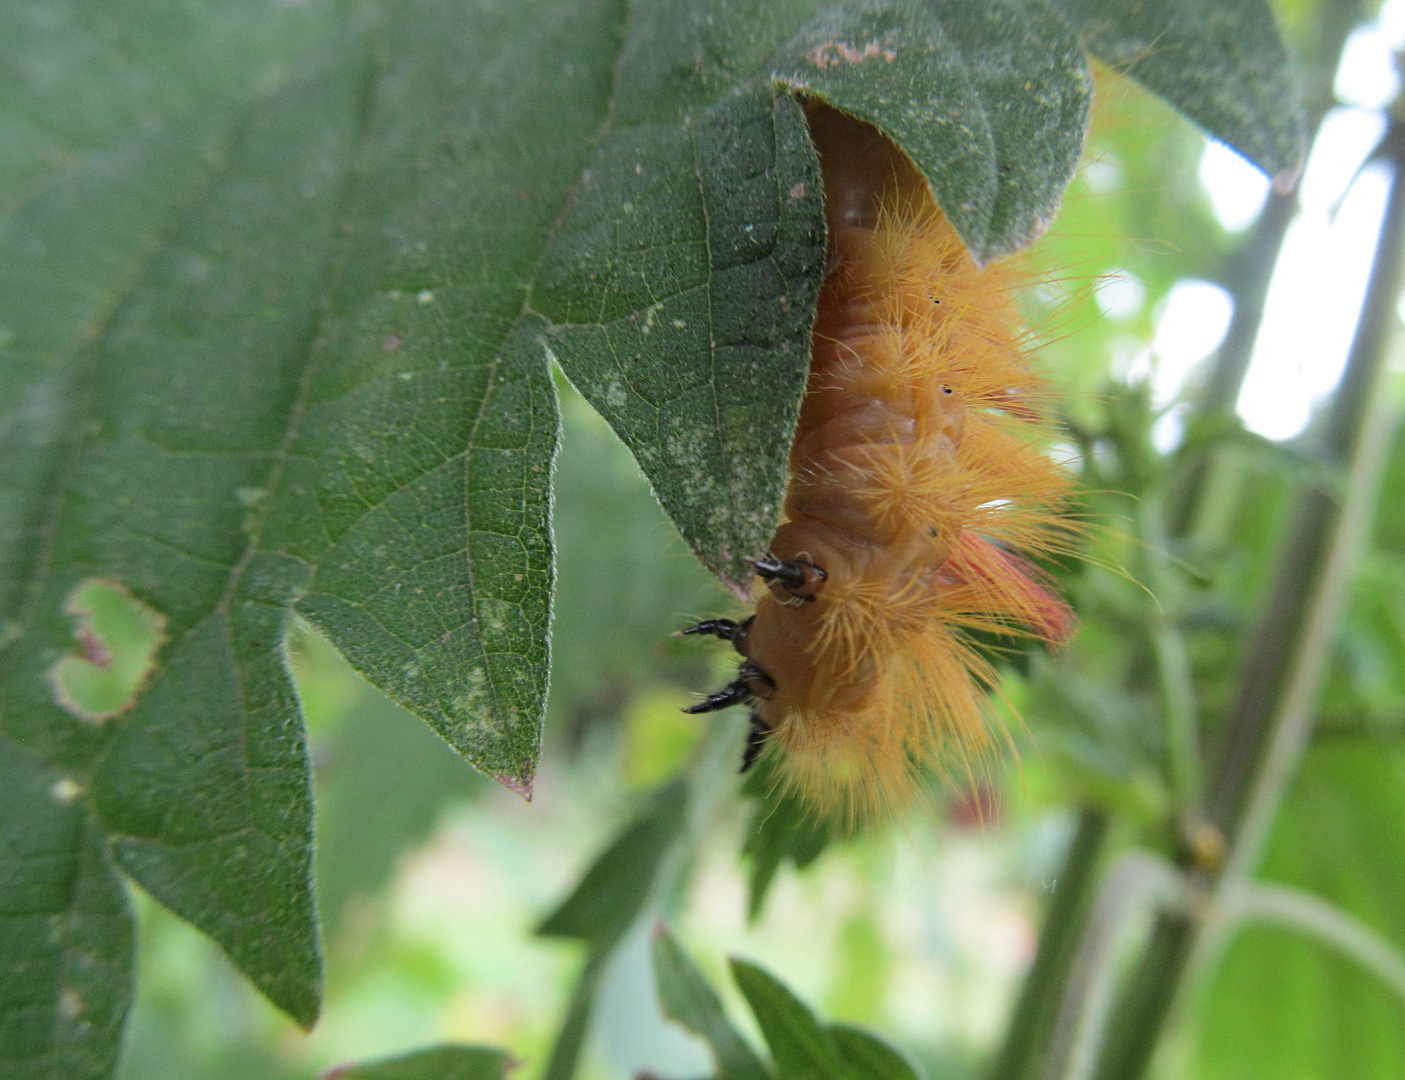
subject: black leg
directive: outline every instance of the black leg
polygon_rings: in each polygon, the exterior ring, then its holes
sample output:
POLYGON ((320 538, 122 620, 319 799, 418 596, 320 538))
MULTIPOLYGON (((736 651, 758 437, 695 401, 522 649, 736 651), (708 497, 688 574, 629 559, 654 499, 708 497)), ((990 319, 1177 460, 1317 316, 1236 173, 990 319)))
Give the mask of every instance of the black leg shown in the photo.
POLYGON ((772 729, 754 709, 750 716, 751 724, 739 771, 743 775, 752 768, 764 747, 772 729))
POLYGON ((681 635, 710 635, 731 642, 738 652, 742 652, 747 632, 754 617, 754 615, 739 623, 731 619, 719 618, 705 620, 681 631, 681 635))
POLYGON ((828 577, 824 570, 805 559, 781 560, 772 555, 752 562, 756 574, 768 582, 775 582, 787 590, 798 595, 803 593, 806 599, 813 599, 815 589, 828 577))
POLYGON ((748 659, 743 661, 739 667, 739 676, 743 679, 752 679, 759 680, 772 690, 776 690, 776 682, 772 677, 752 661, 748 659))
POLYGON ((716 692, 709 695, 699 702, 683 709, 686 714, 700 714, 716 711, 747 702, 752 696, 747 676, 743 675, 716 692))
POLYGON ((753 684, 759 682, 771 690, 776 688, 775 681, 764 671, 749 660, 744 660, 739 667, 737 678, 696 704, 683 708, 684 713, 698 714, 716 711, 754 700, 758 696, 753 689, 753 684))

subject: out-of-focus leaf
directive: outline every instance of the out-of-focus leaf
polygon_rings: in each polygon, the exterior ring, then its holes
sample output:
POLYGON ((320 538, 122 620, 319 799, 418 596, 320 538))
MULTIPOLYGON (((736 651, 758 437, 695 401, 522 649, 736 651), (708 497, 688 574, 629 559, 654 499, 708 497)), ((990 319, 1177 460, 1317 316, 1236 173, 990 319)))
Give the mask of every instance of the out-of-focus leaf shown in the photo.
POLYGON ((377 893, 390 881, 400 855, 427 837, 446 806, 482 791, 488 784, 425 725, 366 684, 343 665, 339 675, 354 681, 353 698, 328 731, 313 730, 314 772, 317 801, 317 875, 319 911, 329 936, 335 933, 350 900, 377 893))
POLYGON ((537 932, 546 936, 576 938, 590 943, 595 952, 608 952, 619 941, 641 911, 654 886, 660 868, 684 823, 687 801, 687 782, 679 778, 658 791, 641 814, 601 853, 566 900, 538 926, 537 932))
POLYGON ((866 1030, 846 1025, 831 1024, 828 1031, 836 1046, 847 1080, 920 1080, 920 1075, 909 1061, 890 1045, 866 1030))
POLYGON ((730 962, 733 976, 746 999, 768 1044, 778 1080, 849 1080, 835 1040, 810 1009, 775 978, 757 966, 735 958, 730 962))
POLYGON ((1298 86, 1267 0, 1101 0, 1050 0, 1078 29, 1090 51, 1106 63, 1143 83, 1217 138, 1227 142, 1270 174, 1295 173, 1301 166, 1306 148, 1305 123, 1298 86))
POLYGON ((796 796, 786 791, 769 756, 762 755, 747 779, 744 790, 758 800, 743 847, 743 854, 751 858, 748 891, 748 918, 755 920, 763 908, 766 896, 778 870, 788 860, 798 869, 804 869, 822 854, 835 835, 835 824, 816 816, 814 811, 796 796))
POLYGON ((613 722, 636 690, 666 678, 692 687, 708 676, 707 651, 670 635, 692 623, 736 604, 691 554, 661 509, 634 459, 600 416, 563 381, 561 450, 556 464, 553 521, 557 550, 557 584, 553 615, 550 724, 575 734, 593 721, 613 722))
POLYGON ((770 1080, 770 1071, 727 1019, 719 997, 664 925, 660 924, 655 933, 652 948, 654 969, 660 1001, 664 1014, 708 1042, 718 1069, 718 1080, 770 1080))
MULTIPOLYGON (((1293 930, 1256 925, 1243 931, 1231 948, 1202 1006, 1198 1067, 1203 1077, 1274 1078, 1298 1074, 1332 1078, 1391 1077, 1405 1073, 1405 1006, 1371 974, 1335 950, 1293 930)), ((1405 880, 1405 758, 1398 747, 1331 740, 1314 748, 1282 812, 1264 869, 1264 876, 1299 887, 1335 903, 1400 947, 1405 947, 1405 911, 1400 904, 1401 882, 1405 880)))
POLYGON ((1384 735, 1398 735, 1405 731, 1405 558, 1395 554, 1368 552, 1362 559, 1338 633, 1319 720, 1320 729, 1326 732, 1384 735))
POLYGON ((441 1046, 382 1061, 360 1065, 340 1066, 324 1074, 323 1080, 505 1080, 514 1063, 510 1055, 503 1051, 490 1048, 470 1046, 441 1046))
POLYGON ((79 782, 62 770, 45 767, 7 741, 0 738, 0 1075, 12 1080, 105 1080, 115 1068, 123 1026, 133 991, 133 927, 125 890, 103 854, 103 834, 85 807, 79 782))

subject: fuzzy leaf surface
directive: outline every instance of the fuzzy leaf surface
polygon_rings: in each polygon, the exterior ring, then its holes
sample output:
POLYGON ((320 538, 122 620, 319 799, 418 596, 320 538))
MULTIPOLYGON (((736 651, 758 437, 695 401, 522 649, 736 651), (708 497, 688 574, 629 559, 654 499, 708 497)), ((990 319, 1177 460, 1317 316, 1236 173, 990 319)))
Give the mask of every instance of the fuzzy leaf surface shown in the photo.
POLYGON ((9 742, 0 739, 0 1074, 12 1080, 100 1080, 110 1074, 116 1063, 123 1023, 131 1001, 134 975, 132 918, 123 886, 104 856, 102 834, 80 800, 77 782, 63 770, 47 768, 9 742))
MULTIPOLYGON (((299 600, 342 650, 485 771, 529 792, 544 700, 551 563, 547 489, 558 426, 540 319, 524 310, 527 282, 603 115, 617 5, 540 4, 533 20, 484 8, 466 34, 460 5, 430 1, 400 6, 382 27, 328 6, 308 5, 300 37, 258 6, 126 4, 117 13, 76 2, 21 27, 20 42, 36 54, 110 42, 114 17, 161 26, 110 66, 135 65, 130 110, 59 170, 21 169, 4 200, 0 452, 0 602, 6 622, 0 666, 0 734, 47 766, 67 768, 108 834, 110 856, 149 892, 211 936, 274 1002, 305 1026, 317 1018, 322 967, 311 884, 311 803, 302 723, 282 655, 288 612, 299 600), (161 616, 168 639, 127 713, 97 724, 58 701, 47 672, 63 656, 102 647, 76 640, 67 600, 90 580, 109 580, 161 616), (225 35, 245 84, 204 87, 230 60, 175 78, 205 42, 200 34, 225 35), (562 64, 576 73, 555 98, 519 79, 522 70, 560 91, 562 64), (165 78, 173 99, 162 116, 148 81, 165 78), (256 65, 237 29, 271 54, 256 65)), ((16 67, 30 72, 36 132, 62 108, 21 54, 16 67)), ((94 69, 91 57, 74 63, 76 85, 94 69)))
MULTIPOLYGON (((309 56, 328 28, 326 5, 102 3, 8 4, 0 14, 0 62, 7 72, 0 157, 0 738, 0 755, 50 778, 40 786, 6 784, 6 825, 50 846, 48 866, 69 891, 71 907, 47 933, 16 943, 30 976, 7 983, 6 1016, 28 1019, 4 1032, 4 1060, 48 1062, 40 1076, 106 1076, 113 1068, 130 988, 132 932, 125 894, 110 860, 115 824, 97 798, 99 764, 134 718, 85 719, 65 706, 49 674, 65 656, 119 652, 124 642, 77 641, 69 601, 85 581, 108 580, 159 614, 170 645, 155 665, 163 669, 210 626, 223 625, 229 647, 200 657, 204 731, 163 730, 161 751, 125 777, 119 753, 101 767, 135 798, 156 805, 160 831, 180 833, 204 812, 199 770, 157 774, 164 764, 219 744, 225 793, 253 814, 219 823, 223 832, 250 831, 245 892, 256 893, 260 919, 246 926, 228 902, 229 870, 176 845, 162 868, 128 866, 132 876, 235 953, 261 937, 264 961, 245 968, 289 1014, 310 1023, 320 998, 320 956, 310 891, 311 809, 301 725, 281 661, 281 618, 297 573, 252 549, 245 496, 262 488, 273 468, 298 377, 289 359, 311 324, 345 157, 355 126, 358 79, 331 76, 309 84, 309 56)), ((0 908, 29 912, 25 870, 0 875, 0 908)))
POLYGON ((1300 91, 1270 6, 1263 0, 1146 0, 1133 4, 1118 0, 1048 0, 1074 23, 1089 51, 1110 66, 1133 77, 1215 137, 1226 142, 1271 175, 1297 173, 1306 152, 1306 131, 1300 91))

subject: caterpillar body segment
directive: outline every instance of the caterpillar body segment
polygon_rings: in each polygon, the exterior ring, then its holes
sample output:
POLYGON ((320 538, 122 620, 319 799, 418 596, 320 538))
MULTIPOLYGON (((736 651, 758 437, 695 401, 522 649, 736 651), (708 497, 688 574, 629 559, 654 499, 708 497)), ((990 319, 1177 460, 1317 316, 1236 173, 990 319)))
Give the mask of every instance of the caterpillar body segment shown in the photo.
POLYGON ((881 814, 907 799, 924 764, 968 764, 983 755, 989 739, 982 709, 995 673, 968 641, 972 631, 1024 633, 1058 644, 1070 633, 1072 616, 1021 552, 1064 551, 1069 536, 1060 514, 1071 488, 1068 473, 1039 449, 1048 402, 1022 348, 1022 330, 1011 296, 1017 275, 1000 264, 977 268, 908 157, 874 128, 813 101, 806 109, 824 180, 829 256, 812 338, 811 368, 792 449, 784 518, 766 555, 753 563, 762 582, 754 615, 743 623, 711 619, 684 632, 723 636, 744 656, 737 680, 688 711, 748 701, 753 719, 743 769, 765 748, 779 755, 780 775, 818 810, 835 810, 854 821, 881 814))

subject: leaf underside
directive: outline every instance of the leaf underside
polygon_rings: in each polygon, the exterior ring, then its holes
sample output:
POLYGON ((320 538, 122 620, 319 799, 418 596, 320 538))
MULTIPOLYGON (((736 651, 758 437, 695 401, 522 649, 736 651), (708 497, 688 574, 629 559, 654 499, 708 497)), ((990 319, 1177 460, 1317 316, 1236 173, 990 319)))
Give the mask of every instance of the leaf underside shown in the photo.
MULTIPOLYGON (((0 934, 0 1060, 9 1075, 107 1077, 130 996, 132 924, 116 868, 214 939, 274 1003, 305 1025, 318 1014, 321 966, 311 880, 311 800, 305 735, 282 649, 291 611, 312 620, 369 679, 420 716, 483 772, 530 794, 542 731, 553 567, 549 488, 558 435, 553 358, 627 443, 699 559, 740 590, 779 516, 825 244, 818 174, 797 94, 819 96, 876 124, 907 148, 976 255, 989 258, 1027 244, 1051 217, 1079 154, 1091 85, 1080 39, 1276 170, 1290 156, 1271 122, 1282 53, 1251 0, 1236 5, 1256 29, 1214 62, 1247 86, 1232 124, 1201 81, 1167 78, 1096 5, 1020 0, 860 3, 541 0, 509 6, 409 0, 372 19, 354 3, 188 0, 24 0, 0 6, 0 64, 14 74, 0 103, 0 632, 0 934), (83 649, 64 601, 94 579, 122 588, 164 620, 166 643, 132 707, 108 720, 83 719, 56 701, 50 670, 83 649)), ((1180 19, 1162 37, 1198 57, 1194 27, 1180 19)))

